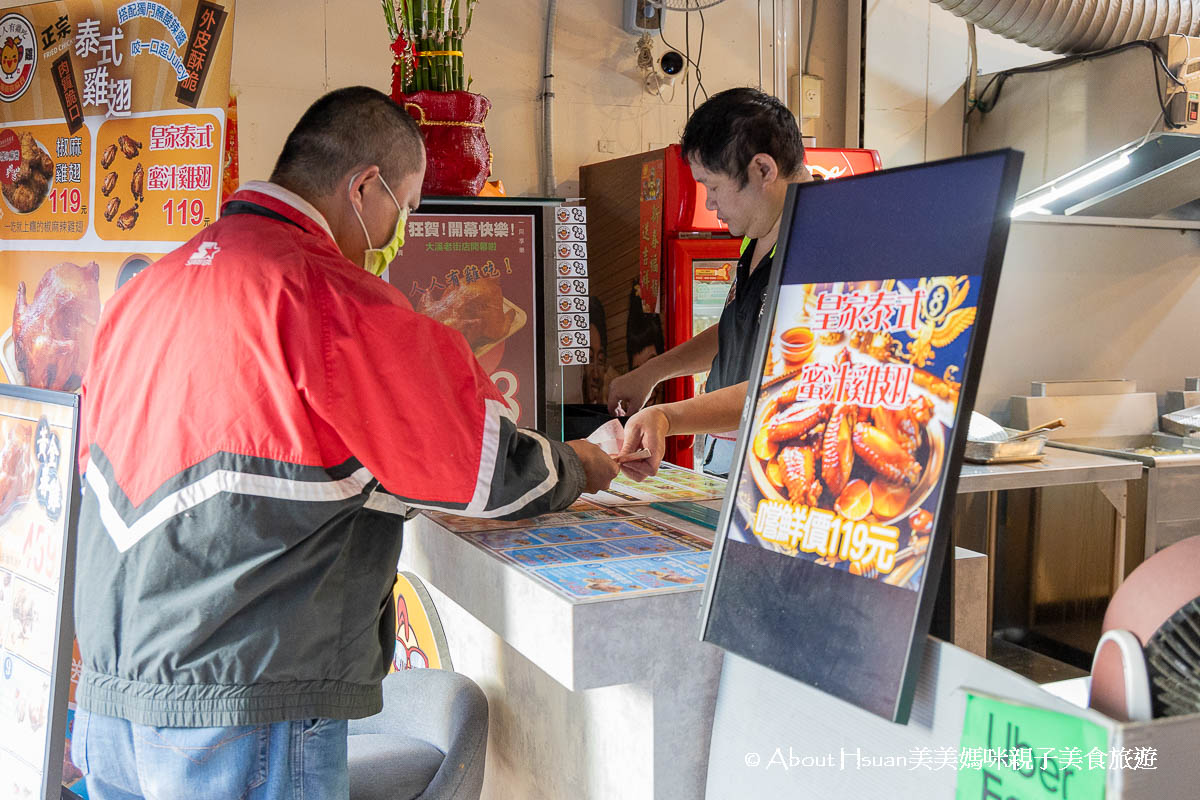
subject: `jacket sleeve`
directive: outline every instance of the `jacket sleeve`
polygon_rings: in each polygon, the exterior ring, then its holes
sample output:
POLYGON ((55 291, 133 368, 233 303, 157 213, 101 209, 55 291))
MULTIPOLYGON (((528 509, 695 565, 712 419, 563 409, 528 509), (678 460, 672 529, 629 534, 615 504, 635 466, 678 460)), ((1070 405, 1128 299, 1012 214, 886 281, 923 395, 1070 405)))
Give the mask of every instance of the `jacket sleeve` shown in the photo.
POLYGON ((353 282, 355 291, 318 281, 315 296, 320 335, 290 359, 319 425, 330 427, 352 456, 380 481, 382 488, 408 506, 452 511, 463 516, 518 518, 564 509, 582 493, 586 479, 579 459, 569 447, 532 430, 517 429, 513 415, 459 333, 412 310, 401 293, 386 284, 353 282))

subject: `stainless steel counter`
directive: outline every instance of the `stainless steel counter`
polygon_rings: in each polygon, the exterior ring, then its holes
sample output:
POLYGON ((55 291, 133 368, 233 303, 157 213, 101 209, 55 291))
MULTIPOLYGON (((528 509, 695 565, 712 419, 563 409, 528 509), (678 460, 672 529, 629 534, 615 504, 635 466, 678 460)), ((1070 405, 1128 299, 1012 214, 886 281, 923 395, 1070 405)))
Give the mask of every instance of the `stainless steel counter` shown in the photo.
POLYGON ((987 492, 987 511, 986 552, 988 559, 987 602, 987 630, 992 631, 992 623, 998 541, 999 491, 1079 484, 1094 484, 1114 507, 1114 556, 1110 583, 1114 591, 1124 579, 1125 571, 1126 530, 1129 482, 1140 480, 1144 467, 1137 461, 1047 446, 1042 461, 991 465, 963 464, 957 490, 959 494, 987 492))
POLYGON ((1135 480, 1142 476, 1142 464, 1136 461, 1092 454, 1052 447, 1047 447, 1042 462, 985 465, 964 464, 960 473, 958 493, 990 492, 1063 485, 1135 480))

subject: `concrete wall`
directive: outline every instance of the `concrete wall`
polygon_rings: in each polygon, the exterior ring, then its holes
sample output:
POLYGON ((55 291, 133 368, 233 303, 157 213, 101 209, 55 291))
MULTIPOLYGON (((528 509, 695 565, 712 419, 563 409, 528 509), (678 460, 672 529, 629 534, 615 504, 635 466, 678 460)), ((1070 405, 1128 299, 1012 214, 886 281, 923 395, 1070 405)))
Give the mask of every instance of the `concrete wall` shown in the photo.
MULTIPOLYGON (((962 151, 963 84, 968 75, 968 41, 966 24, 959 18, 925 0, 868 0, 866 6, 866 60, 864 80, 864 146, 879 150, 885 168, 960 155, 962 151)), ((984 73, 1054 59, 1053 55, 977 29, 978 66, 984 73)))
POLYGON ((1200 232, 1019 222, 1012 225, 976 406, 980 412, 1007 421, 1009 396, 1030 394, 1030 380, 1136 379, 1139 390, 1159 392, 1161 402, 1167 390, 1183 390, 1184 377, 1200 374, 1200 354, 1194 345, 1200 336, 1200 232))

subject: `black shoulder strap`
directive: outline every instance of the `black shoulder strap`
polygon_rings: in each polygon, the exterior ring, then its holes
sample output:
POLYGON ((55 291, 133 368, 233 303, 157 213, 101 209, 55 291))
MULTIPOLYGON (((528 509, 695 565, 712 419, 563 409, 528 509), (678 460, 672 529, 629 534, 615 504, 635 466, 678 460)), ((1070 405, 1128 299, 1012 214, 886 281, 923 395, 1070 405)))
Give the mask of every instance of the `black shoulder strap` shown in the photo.
POLYGON ((222 217, 244 214, 248 214, 265 217, 290 224, 302 229, 301 225, 288 217, 255 203, 243 200, 234 200, 227 203, 222 210, 222 217))

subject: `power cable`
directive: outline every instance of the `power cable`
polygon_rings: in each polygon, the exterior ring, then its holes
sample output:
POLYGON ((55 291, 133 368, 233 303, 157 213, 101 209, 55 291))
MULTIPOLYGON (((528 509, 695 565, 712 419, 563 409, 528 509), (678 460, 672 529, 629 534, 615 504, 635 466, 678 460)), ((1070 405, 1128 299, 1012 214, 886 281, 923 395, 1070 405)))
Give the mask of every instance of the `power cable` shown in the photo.
POLYGON ((1161 68, 1166 76, 1178 86, 1186 85, 1169 68, 1161 52, 1152 41, 1138 40, 1095 52, 1074 55, 1051 62, 1006 70, 996 73, 981 90, 978 96, 968 109, 967 114, 977 110, 982 114, 989 113, 995 108, 1007 79, 1015 75, 1047 72, 1092 59, 1104 57, 1135 48, 1144 47, 1152 53, 1153 76, 1160 107, 1165 123, 1172 128, 1181 127, 1171 121, 1157 71, 1161 68), (988 92, 994 84, 996 89, 988 101, 988 92))

